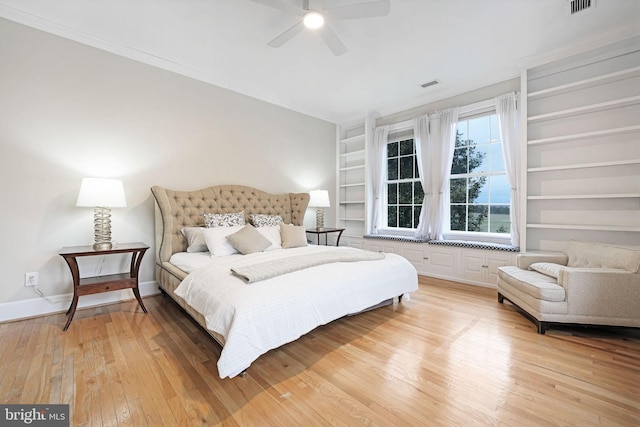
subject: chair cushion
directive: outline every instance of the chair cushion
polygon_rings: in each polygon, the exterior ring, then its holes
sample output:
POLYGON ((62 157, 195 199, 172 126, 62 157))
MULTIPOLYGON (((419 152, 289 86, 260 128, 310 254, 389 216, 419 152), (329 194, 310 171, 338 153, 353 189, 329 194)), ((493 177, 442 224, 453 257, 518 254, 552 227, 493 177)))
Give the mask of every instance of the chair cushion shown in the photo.
MULTIPOLYGON (((564 301, 566 296, 564 287, 558 285, 556 279, 534 271, 524 270, 514 266, 506 266, 498 268, 498 276, 506 284, 537 299, 554 302, 559 302, 564 301)), ((498 281, 498 286, 505 286, 498 281)))

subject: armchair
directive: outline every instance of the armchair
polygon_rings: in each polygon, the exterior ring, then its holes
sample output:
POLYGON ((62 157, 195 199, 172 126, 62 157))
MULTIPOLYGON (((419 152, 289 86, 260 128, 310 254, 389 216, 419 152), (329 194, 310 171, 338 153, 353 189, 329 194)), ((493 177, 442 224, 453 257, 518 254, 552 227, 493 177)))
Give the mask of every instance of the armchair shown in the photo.
POLYGON ((517 256, 516 266, 506 266, 498 268, 498 300, 501 304, 505 299, 519 308, 535 323, 538 333, 543 334, 554 323, 640 327, 640 249, 636 249, 595 243, 569 241, 564 253, 524 253, 517 256))

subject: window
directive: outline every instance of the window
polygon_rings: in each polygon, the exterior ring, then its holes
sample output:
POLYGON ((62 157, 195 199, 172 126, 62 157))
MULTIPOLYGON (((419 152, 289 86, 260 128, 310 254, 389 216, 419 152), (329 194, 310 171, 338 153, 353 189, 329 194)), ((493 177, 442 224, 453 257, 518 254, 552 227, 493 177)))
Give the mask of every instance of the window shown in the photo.
POLYGON ((411 138, 398 141, 388 142, 386 156, 387 168, 387 173, 385 185, 386 224, 388 228, 399 229, 414 229, 418 226, 421 207, 424 197, 424 193, 419 178, 414 140, 411 138))
POLYGON ((510 187, 504 164, 497 115, 494 113, 458 121, 454 153, 449 184, 450 200, 450 230, 459 232, 510 233, 510 187))

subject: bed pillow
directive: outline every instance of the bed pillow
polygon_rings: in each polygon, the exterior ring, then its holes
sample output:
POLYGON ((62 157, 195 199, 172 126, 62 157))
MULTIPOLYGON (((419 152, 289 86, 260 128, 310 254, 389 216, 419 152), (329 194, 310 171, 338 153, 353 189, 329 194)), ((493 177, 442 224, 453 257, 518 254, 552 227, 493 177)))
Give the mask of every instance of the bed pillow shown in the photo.
POLYGON ((547 276, 552 277, 557 279, 559 275, 560 268, 564 266, 558 264, 545 262, 540 262, 538 263, 534 263, 529 266, 529 269, 536 271, 547 276))
POLYGON ((271 244, 265 251, 269 251, 277 249, 282 249, 282 242, 280 228, 279 224, 274 226, 269 226, 257 227, 256 230, 263 236, 269 240, 271 244))
POLYGON ((236 232, 225 237, 236 250, 243 254, 249 254, 258 252, 262 252, 266 249, 271 246, 271 242, 254 228, 252 225, 248 224, 236 232))
POLYGON ((225 238, 228 236, 242 229, 245 226, 240 225, 236 226, 219 227, 207 228, 203 228, 202 233, 207 246, 212 257, 229 255, 238 253, 237 249, 225 238))
POLYGON ((202 212, 206 228, 221 227, 238 226, 245 225, 245 220, 244 211, 234 213, 225 213, 219 214, 202 212))
POLYGON ((187 252, 191 253, 196 252, 205 252, 209 250, 202 234, 203 227, 182 227, 181 232, 186 239, 188 244, 187 252))
POLYGON ((282 243, 282 248, 293 248, 298 247, 307 246, 307 242, 306 233, 304 226, 296 226, 292 225, 280 224, 280 231, 282 243))
POLYGON ((256 227, 276 226, 284 222, 281 216, 277 215, 254 214, 250 214, 249 217, 252 224, 256 227))

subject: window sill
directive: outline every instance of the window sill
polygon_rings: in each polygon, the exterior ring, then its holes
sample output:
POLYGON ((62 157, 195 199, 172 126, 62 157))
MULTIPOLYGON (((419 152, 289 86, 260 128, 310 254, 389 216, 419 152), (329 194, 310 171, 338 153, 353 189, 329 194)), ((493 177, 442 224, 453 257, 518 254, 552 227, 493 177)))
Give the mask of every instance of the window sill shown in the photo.
POLYGON ((364 238, 369 239, 387 240, 396 241, 402 241, 418 243, 426 243, 429 241, 425 239, 420 239, 415 237, 399 235, 383 234, 371 235, 367 234, 369 235, 364 235, 364 238))
POLYGON ((427 244, 434 245, 450 246, 459 247, 477 249, 494 250, 498 251, 515 252, 519 252, 521 248, 506 244, 487 242, 472 241, 466 240, 430 240, 427 244))

